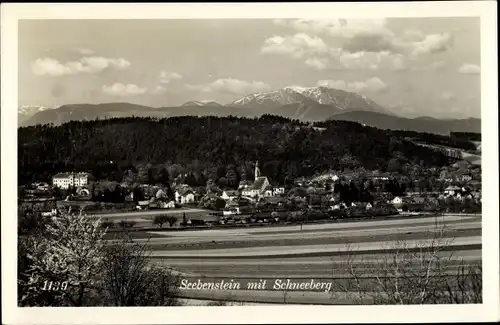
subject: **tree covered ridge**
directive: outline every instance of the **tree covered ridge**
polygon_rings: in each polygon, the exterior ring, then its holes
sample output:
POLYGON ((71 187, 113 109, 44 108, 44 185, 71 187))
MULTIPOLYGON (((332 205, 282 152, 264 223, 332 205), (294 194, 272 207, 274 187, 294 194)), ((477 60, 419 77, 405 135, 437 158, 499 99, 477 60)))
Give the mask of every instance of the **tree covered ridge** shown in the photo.
POLYGON ((19 180, 21 184, 35 180, 47 180, 57 172, 74 170, 91 172, 98 178, 121 180, 128 170, 142 164, 182 165, 192 172, 200 172, 210 179, 221 177, 228 168, 235 170, 239 179, 252 179, 252 162, 259 160, 262 173, 278 184, 299 176, 307 176, 326 170, 363 167, 370 170, 393 171, 395 166, 400 166, 417 164, 423 166, 442 166, 449 163, 449 158, 428 148, 418 146, 395 132, 368 127, 355 122, 331 121, 321 123, 321 129, 297 120, 271 115, 264 115, 259 118, 219 117, 208 116, 202 117, 185 116, 159 119, 135 117, 88 121, 72 121, 59 126, 43 125, 18 128, 18 148, 19 180))

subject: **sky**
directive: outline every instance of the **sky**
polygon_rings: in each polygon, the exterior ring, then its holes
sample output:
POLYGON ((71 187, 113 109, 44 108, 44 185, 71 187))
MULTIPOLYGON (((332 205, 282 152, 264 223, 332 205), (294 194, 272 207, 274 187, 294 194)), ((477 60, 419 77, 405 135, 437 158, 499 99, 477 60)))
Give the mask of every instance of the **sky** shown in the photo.
POLYGON ((95 20, 20 20, 19 25, 19 105, 41 105, 51 107, 79 103, 127 102, 156 107, 177 106, 191 100, 214 100, 222 104, 227 104, 248 94, 275 90, 287 86, 315 87, 319 85, 351 91, 364 95, 397 114, 405 117, 428 116, 440 118, 457 118, 480 117, 480 31, 479 18, 446 18, 331 19, 327 20, 283 19, 95 20))

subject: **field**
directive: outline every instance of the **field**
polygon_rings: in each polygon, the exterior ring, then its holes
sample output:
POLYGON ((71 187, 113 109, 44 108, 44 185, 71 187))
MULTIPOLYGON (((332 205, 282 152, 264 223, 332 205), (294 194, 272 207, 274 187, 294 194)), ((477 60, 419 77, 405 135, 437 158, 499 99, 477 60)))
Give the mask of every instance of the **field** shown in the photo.
MULTIPOLYGON (((427 245, 429 236, 435 229, 435 218, 414 218, 352 222, 342 222, 327 224, 306 224, 301 230, 300 226, 282 226, 232 229, 222 229, 170 232, 154 231, 148 232, 152 238, 137 238, 136 241, 146 243, 150 247, 152 261, 169 267, 183 273, 184 278, 190 281, 205 281, 214 282, 232 279, 241 284, 240 290, 181 290, 181 297, 205 300, 231 300, 261 303, 283 303, 284 299, 290 303, 344 304, 351 301, 342 292, 333 299, 330 292, 308 291, 290 291, 272 290, 272 283, 277 279, 291 279, 295 281, 317 280, 348 284, 350 277, 349 271, 343 266, 350 257, 358 269, 365 271, 365 277, 374 277, 378 266, 392 251, 396 242, 404 242, 410 250, 417 245, 427 245), (245 290, 248 282, 256 282, 260 280, 266 280, 268 285, 265 291, 245 290)), ((446 228, 445 238, 447 249, 439 253, 444 256, 453 255, 444 272, 454 274, 459 266, 459 259, 463 259, 467 265, 481 262, 481 216, 457 216, 451 215, 439 217, 440 221, 446 228)))
MULTIPOLYGON (((102 217, 103 222, 104 221, 117 223, 121 221, 131 221, 135 223, 134 228, 139 229, 150 228, 155 227, 152 222, 156 216, 172 216, 177 218, 176 223, 172 226, 178 227, 183 220, 183 215, 185 214, 187 219, 196 219, 203 220, 206 222, 213 222, 219 220, 219 217, 211 215, 212 211, 203 209, 191 208, 182 208, 180 209, 172 209, 150 210, 127 212, 119 212, 97 213, 95 215, 102 217)), ((168 223, 162 228, 169 228, 168 223)))

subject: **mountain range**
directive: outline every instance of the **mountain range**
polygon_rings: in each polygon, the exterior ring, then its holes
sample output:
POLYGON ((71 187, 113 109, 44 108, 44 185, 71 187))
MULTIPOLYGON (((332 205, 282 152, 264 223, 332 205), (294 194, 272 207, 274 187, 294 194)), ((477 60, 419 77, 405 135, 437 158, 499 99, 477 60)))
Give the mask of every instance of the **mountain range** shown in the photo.
POLYGON ((430 117, 410 118, 400 117, 365 96, 355 93, 321 86, 319 87, 287 87, 273 91, 251 94, 224 105, 211 100, 201 101, 189 101, 180 106, 159 108, 127 103, 75 104, 65 105, 51 109, 41 106, 24 106, 19 109, 18 114, 19 126, 25 126, 52 123, 57 125, 73 120, 87 120, 134 116, 141 117, 154 117, 158 118, 178 116, 222 116, 255 117, 265 114, 269 114, 307 121, 320 121, 330 119, 352 121, 383 129, 404 130, 443 134, 451 132, 481 132, 480 119, 450 120, 435 119, 430 117))
POLYGON ((18 108, 18 125, 22 125, 33 116, 40 112, 53 108, 46 107, 42 105, 23 105, 18 108))

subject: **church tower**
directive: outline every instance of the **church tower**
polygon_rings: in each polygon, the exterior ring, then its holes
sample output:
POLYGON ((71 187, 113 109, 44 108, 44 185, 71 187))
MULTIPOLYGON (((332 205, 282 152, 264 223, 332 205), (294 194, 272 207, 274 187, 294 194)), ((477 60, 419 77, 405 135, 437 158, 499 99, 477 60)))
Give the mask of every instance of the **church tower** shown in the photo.
POLYGON ((260 172, 258 160, 255 165, 255 181, 259 176, 260 178, 260 172))

